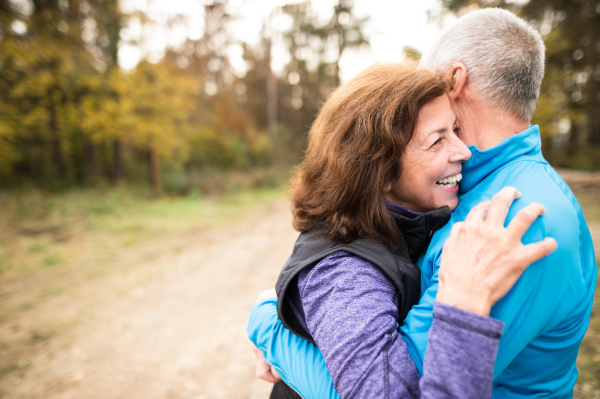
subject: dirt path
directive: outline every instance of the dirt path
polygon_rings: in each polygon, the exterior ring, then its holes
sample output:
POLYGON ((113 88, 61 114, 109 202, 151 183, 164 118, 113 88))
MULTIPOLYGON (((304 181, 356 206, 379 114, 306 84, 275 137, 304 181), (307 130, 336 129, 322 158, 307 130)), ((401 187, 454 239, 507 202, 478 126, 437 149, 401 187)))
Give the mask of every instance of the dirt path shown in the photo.
MULTIPOLYGON (((271 385, 254 378, 254 358, 245 331, 249 311, 259 291, 273 287, 277 276, 297 236, 290 226, 291 217, 287 202, 283 200, 261 204, 251 216, 229 226, 213 229, 163 243, 160 248, 145 248, 124 253, 117 263, 132 264, 129 268, 92 281, 71 281, 73 291, 48 300, 9 325, 1 328, 0 333, 10 342, 23 342, 37 325, 53 324, 58 328, 51 334, 39 333, 35 355, 23 354, 31 363, 21 373, 13 371, 0 380, 0 397, 25 399, 82 398, 127 398, 262 399, 268 397, 271 385)), ((600 248, 600 225, 595 221, 590 225, 596 248, 600 248)))
MULTIPOLYGON (((78 314, 78 322, 59 336, 48 340, 23 376, 9 375, 2 382, 1 390, 5 398, 145 398, 267 398, 271 386, 254 378, 254 358, 245 331, 249 311, 259 291, 273 287, 280 269, 287 257, 297 235, 291 228, 289 208, 285 201, 272 203, 236 224, 199 233, 182 241, 170 243, 159 258, 143 262, 124 275, 113 276, 84 289, 63 302, 63 306, 78 314), (123 289, 123 281, 138 282, 123 289), (89 301, 100 305, 86 307, 89 301)), ((52 317, 57 303, 41 307, 40 317, 52 317)))

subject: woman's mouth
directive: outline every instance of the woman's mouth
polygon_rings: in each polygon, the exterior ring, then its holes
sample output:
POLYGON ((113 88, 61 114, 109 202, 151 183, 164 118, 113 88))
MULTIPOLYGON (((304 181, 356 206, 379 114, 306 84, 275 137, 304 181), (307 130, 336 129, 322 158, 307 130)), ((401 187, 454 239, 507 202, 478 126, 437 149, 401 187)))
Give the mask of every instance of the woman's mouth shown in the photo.
POLYGON ((462 178, 462 174, 458 172, 458 174, 444 178, 440 179, 435 183, 445 188, 454 188, 457 184, 462 178))

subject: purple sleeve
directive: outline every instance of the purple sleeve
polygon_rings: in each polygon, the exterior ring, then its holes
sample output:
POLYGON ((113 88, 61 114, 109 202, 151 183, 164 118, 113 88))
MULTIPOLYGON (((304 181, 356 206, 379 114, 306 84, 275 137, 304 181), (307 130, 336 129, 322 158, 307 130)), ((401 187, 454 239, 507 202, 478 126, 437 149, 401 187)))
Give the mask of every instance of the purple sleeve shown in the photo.
POLYGON ((321 351, 335 387, 341 398, 418 398, 420 376, 406 348, 406 344, 398 332, 398 309, 396 289, 379 268, 367 261, 344 252, 340 252, 327 257, 308 272, 300 274, 298 281, 299 292, 307 329, 321 351))
POLYGON ((313 268, 299 275, 298 288, 304 318, 303 322, 320 349, 336 389, 341 398, 445 398, 452 397, 477 398, 490 397, 492 385, 493 370, 502 323, 490 318, 478 316, 437 302, 434 311, 434 323, 430 332, 430 345, 426 354, 425 374, 419 386, 420 376, 403 340, 398 331, 397 316, 397 291, 379 268, 367 261, 344 252, 340 252, 327 257, 313 268))
POLYGON ((424 374, 420 384, 422 398, 463 398, 467 399, 490 398, 492 393, 493 373, 500 337, 504 326, 503 322, 489 317, 485 317, 437 302, 435 301, 433 311, 433 323, 429 333, 429 342, 425 353, 423 370, 424 374))

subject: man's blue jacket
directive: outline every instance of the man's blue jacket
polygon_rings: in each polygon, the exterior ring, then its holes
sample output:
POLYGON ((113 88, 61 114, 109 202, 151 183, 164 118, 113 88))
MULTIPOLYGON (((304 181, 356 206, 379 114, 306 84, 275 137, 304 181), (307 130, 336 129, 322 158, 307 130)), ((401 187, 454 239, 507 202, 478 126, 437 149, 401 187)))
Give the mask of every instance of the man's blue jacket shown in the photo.
MULTIPOLYGON (((495 367, 493 398, 571 398, 577 377, 576 360, 579 347, 589 323, 597 276, 597 267, 591 237, 580 206, 568 186, 542 156, 538 126, 533 126, 505 140, 495 147, 484 151, 471 147, 472 157, 463 164, 463 179, 460 183, 460 204, 453 213, 450 222, 442 229, 435 233, 426 253, 419 261, 422 274, 421 287, 422 299, 410 311, 400 331, 421 374, 438 283, 438 273, 443 245, 454 223, 463 221, 473 206, 489 199, 505 186, 515 187, 523 194, 511 207, 506 223, 521 209, 534 201, 545 205, 546 213, 535 222, 522 239, 524 244, 539 241, 546 237, 553 237, 559 245, 554 253, 530 266, 511 290, 492 308, 491 317, 504 321, 505 326, 495 367)), ((319 349, 287 331, 271 312, 253 312, 248 328, 250 337, 257 346, 269 344, 267 360, 278 367, 285 381, 289 382, 307 398, 332 398, 337 396, 319 349), (291 352, 295 354, 292 359, 283 354, 291 352), (265 339, 269 335, 275 335, 274 339, 265 339), (270 325, 267 333, 263 325, 270 325)), ((274 306, 267 302, 256 306, 274 306)))

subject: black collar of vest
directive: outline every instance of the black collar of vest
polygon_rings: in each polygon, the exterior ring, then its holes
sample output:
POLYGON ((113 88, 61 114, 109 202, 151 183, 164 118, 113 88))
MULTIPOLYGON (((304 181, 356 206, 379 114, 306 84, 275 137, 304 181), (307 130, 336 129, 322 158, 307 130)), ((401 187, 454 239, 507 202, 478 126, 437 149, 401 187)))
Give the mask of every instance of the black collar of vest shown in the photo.
POLYGON ((447 205, 429 212, 423 213, 413 218, 410 218, 393 209, 389 210, 395 221, 398 230, 401 234, 409 253, 411 261, 414 263, 418 260, 421 254, 428 244, 434 232, 438 230, 447 224, 450 218, 451 212, 447 205))

